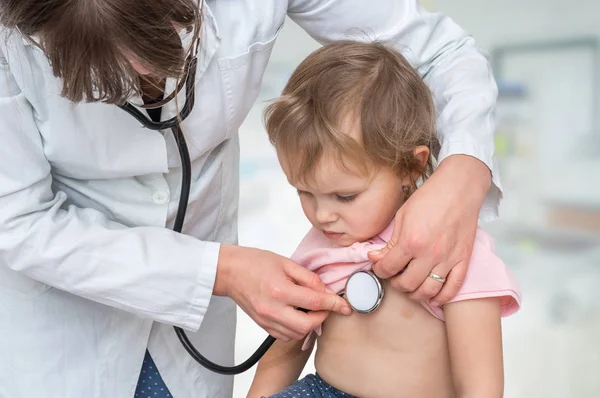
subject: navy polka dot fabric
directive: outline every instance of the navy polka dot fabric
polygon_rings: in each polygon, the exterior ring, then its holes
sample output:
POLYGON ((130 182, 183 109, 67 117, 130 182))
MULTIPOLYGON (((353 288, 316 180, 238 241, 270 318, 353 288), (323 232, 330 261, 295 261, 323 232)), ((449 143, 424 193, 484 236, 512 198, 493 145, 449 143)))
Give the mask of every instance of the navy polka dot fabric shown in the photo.
POLYGON ((309 397, 318 398, 341 397, 348 398, 356 398, 337 389, 326 382, 317 375, 309 375, 304 378, 295 382, 293 385, 284 390, 269 397, 270 398, 305 398, 309 397))
POLYGON ((148 351, 146 351, 145 357, 143 363, 135 394, 135 398, 173 398, 160 375, 148 351))

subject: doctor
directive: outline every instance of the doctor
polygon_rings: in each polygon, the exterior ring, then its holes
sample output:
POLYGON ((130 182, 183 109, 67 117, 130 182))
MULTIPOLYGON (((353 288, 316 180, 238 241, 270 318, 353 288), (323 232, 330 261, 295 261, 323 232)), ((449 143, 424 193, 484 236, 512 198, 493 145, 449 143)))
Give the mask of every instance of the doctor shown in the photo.
POLYGON ((418 69, 435 94, 441 144, 439 169, 400 211, 391 248, 373 256, 379 276, 394 278, 395 285, 418 299, 433 297, 441 304, 457 293, 466 270, 478 217, 493 218, 501 194, 493 157, 493 109, 497 92, 488 64, 466 33, 445 16, 426 13, 415 0, 383 0, 368 4, 361 0, 252 0, 206 1, 199 7, 196 0, 1 0, 0 9, 0 189, 0 397, 104 398, 113 397, 230 397, 233 378, 214 374, 198 366, 185 352, 175 336, 171 324, 185 328, 199 351, 217 363, 232 364, 236 303, 270 334, 282 339, 299 339, 333 311, 344 313, 349 309, 343 300, 326 292, 316 276, 275 253, 236 246, 237 224, 239 128, 257 96, 269 55, 287 14, 321 43, 347 37, 354 31, 369 32, 379 40, 396 43, 418 69), (172 134, 147 129, 116 106, 126 100, 137 106, 165 103, 160 109, 145 110, 149 118, 164 120, 174 117, 185 102, 185 89, 177 90, 196 39, 200 42, 196 72, 195 107, 182 125, 192 158, 192 186, 183 235, 172 231, 181 185, 181 166, 172 134), (315 310, 308 315, 292 309, 295 305, 315 310))

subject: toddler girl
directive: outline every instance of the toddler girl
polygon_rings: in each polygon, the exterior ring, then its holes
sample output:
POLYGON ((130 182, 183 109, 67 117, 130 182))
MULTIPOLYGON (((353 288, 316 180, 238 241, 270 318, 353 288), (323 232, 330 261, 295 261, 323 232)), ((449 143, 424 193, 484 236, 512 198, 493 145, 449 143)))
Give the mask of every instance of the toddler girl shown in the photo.
MULTIPOLYGON (((293 73, 280 98, 270 105, 265 114, 266 128, 288 180, 297 189, 303 210, 313 226, 291 258, 317 273, 330 289, 340 293, 354 270, 370 270, 369 251, 381 249, 391 237, 394 215, 417 186, 417 182, 433 173, 432 155, 438 150, 431 96, 424 82, 399 53, 381 44, 345 41, 328 45, 312 53, 293 73)), ((503 396, 503 374, 501 317, 512 314, 519 308, 520 298, 513 276, 495 253, 492 239, 482 230, 478 230, 466 279, 459 294, 442 308, 412 301, 384 280, 385 298, 374 313, 346 316, 330 315, 319 330, 310 333, 305 341, 275 342, 260 363, 248 397, 411 397, 439 398, 462 397, 493 398, 503 396), (314 335, 318 335, 315 362, 317 374, 297 380, 310 354, 314 335)), ((442 284, 445 279, 432 273, 430 277, 442 284)))

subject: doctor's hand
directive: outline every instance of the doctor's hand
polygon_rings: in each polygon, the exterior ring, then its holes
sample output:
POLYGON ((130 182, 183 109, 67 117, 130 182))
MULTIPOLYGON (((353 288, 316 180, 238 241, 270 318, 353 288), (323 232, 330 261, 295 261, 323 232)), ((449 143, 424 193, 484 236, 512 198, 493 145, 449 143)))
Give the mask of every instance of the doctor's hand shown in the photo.
POLYGON ((260 326, 275 338, 285 341, 302 339, 314 328, 321 324, 331 311, 348 315, 352 311, 344 299, 331 292, 327 292, 325 286, 316 274, 300 266, 291 260, 271 252, 258 249, 222 244, 218 260, 216 281, 213 291, 214 295, 229 296, 260 326), (307 314, 294 308, 302 308, 312 311, 307 314))
POLYGON ((477 159, 466 155, 452 155, 441 162, 438 168, 432 175, 406 202, 396 214, 392 238, 383 250, 369 253, 371 260, 375 261, 373 270, 380 278, 391 278, 391 285, 402 291, 408 293, 410 298, 416 301, 426 301, 430 299, 433 305, 444 305, 457 294, 465 278, 473 247, 479 212, 491 182, 491 173, 487 166, 477 159), (436 275, 447 280, 434 279, 436 275))

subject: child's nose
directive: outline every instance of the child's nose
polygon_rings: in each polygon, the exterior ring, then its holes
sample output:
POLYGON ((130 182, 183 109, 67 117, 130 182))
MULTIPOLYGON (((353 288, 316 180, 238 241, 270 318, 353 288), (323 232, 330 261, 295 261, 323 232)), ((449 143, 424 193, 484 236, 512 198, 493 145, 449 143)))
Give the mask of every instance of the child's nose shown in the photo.
POLYGON ((318 206, 316 213, 316 216, 317 220, 320 224, 324 224, 331 223, 337 220, 337 214, 331 209, 327 207, 329 206, 318 206))

